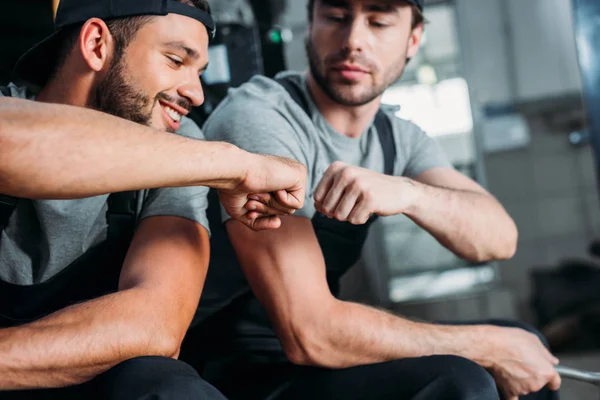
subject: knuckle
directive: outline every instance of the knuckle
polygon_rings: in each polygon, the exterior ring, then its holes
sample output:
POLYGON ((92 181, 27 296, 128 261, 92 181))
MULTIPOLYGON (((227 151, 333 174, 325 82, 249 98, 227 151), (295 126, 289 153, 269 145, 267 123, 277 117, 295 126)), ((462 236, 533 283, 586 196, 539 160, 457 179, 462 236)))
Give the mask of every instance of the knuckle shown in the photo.
POLYGON ((345 181, 349 181, 353 180, 354 176, 354 172, 352 168, 350 167, 346 167, 342 169, 340 173, 340 178, 345 181))
POLYGON ((344 214, 339 211, 334 214, 335 219, 339 220, 340 221, 345 221, 347 219, 344 214))

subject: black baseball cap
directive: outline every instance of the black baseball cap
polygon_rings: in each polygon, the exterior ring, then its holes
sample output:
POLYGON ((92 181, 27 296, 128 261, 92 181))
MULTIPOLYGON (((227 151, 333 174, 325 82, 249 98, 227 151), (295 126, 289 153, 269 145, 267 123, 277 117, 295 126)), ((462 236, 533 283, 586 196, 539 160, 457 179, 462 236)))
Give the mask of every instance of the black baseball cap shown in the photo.
POLYGON ((209 41, 214 38, 216 30, 214 21, 209 13, 190 5, 173 0, 60 0, 56 16, 54 33, 28 51, 17 61, 14 71, 17 77, 41 87, 47 82, 55 67, 66 28, 78 24, 82 24, 92 18, 99 18, 105 20, 145 15, 165 16, 170 13, 183 15, 197 20, 205 26, 209 34, 209 41))
POLYGON ((424 5, 424 0, 407 0, 405 1, 416 6, 422 11, 423 11, 424 5))

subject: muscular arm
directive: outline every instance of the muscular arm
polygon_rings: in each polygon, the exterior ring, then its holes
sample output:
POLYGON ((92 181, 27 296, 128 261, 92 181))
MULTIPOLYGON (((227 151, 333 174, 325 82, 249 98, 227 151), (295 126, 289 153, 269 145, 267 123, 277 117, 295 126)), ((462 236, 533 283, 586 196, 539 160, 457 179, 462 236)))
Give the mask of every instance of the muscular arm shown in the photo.
POLYGON ((199 224, 179 217, 153 217, 142 221, 130 249, 121 274, 118 292, 64 309, 38 321, 19 327, 0 330, 0 390, 55 387, 61 387, 84 382, 125 360, 139 356, 152 355, 175 357, 178 353, 180 344, 196 309, 208 266, 209 248, 207 231, 199 224))
POLYGON ((497 200, 476 183, 453 169, 445 168, 433 168, 417 176, 414 181, 409 182, 414 192, 414 200, 406 209, 405 214, 430 233, 442 244, 459 256, 472 261, 481 262, 490 260, 511 258, 515 254, 518 232, 514 222, 497 200))
POLYGON ((48 104, 26 100, 0 97, 0 193, 19 197, 55 199, 88 197, 106 193, 160 187, 201 185, 222 188, 233 188, 244 179, 246 153, 231 145, 223 143, 199 141, 160 131, 89 109, 64 105, 48 104))
POLYGON ((441 243, 462 258, 477 262, 510 258, 515 252, 517 240, 517 230, 513 221, 497 200, 471 179, 450 168, 431 168, 411 179, 403 176, 390 176, 335 161, 326 171, 314 194, 316 209, 333 218, 357 224, 364 224, 371 214, 386 215, 405 214, 430 233, 441 243))
POLYGON ((488 327, 484 326, 467 328, 455 326, 438 326, 409 321, 369 307, 338 300, 332 296, 326 282, 324 261, 310 220, 300 217, 282 217, 282 225, 278 231, 254 233, 240 223, 233 221, 227 222, 227 229, 243 269, 255 294, 266 309, 289 358, 294 363, 332 368, 342 368, 403 358, 440 354, 454 354, 477 360, 484 349, 472 346, 486 336, 488 327))

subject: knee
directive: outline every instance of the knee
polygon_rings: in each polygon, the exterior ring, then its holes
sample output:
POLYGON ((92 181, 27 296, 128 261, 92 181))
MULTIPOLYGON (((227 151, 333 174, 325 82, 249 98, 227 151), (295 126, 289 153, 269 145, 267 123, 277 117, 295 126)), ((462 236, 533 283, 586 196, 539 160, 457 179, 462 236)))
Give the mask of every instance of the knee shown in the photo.
POLYGON ((434 383, 438 387, 436 393, 443 393, 445 394, 438 398, 448 400, 499 400, 499 393, 495 382, 493 378, 483 367, 472 361, 462 357, 445 355, 447 356, 436 356, 435 364, 439 369, 439 374, 434 383))
POLYGON ((223 396, 213 387, 202 379, 192 367, 181 361, 163 357, 140 357, 125 361, 96 378, 97 393, 102 393, 101 398, 113 400, 129 399, 133 400, 150 398, 164 400, 185 400, 189 399, 214 400, 226 400, 223 396))

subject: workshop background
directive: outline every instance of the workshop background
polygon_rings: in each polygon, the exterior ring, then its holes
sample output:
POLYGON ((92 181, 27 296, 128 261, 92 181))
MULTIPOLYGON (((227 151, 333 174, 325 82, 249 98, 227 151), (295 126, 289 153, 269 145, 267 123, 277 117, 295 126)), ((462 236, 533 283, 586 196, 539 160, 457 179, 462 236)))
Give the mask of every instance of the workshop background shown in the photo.
MULTIPOLYGON (((516 222, 520 233, 517 253, 511 261, 473 266, 461 261, 405 217, 381 218, 370 234, 361 262, 344 279, 344 294, 347 298, 387 308, 399 314, 429 320, 451 320, 499 318, 522 319, 543 329, 563 364, 600 371, 600 200, 598 194, 597 158, 600 140, 600 2, 594 0, 426 0, 426 23, 424 44, 418 56, 410 62, 402 79, 385 93, 384 102, 401 106, 398 116, 413 120, 439 141, 456 168, 480 181, 501 201, 516 222)), ((210 50, 211 66, 204 76, 207 103, 194 111, 194 118, 200 125, 232 86, 238 86, 257 73, 272 76, 283 69, 306 70, 304 43, 308 27, 305 0, 209 0, 219 26, 217 38, 210 50)), ((10 71, 21 53, 52 31, 52 17, 59 0, 21 0, 0 4, 0 86, 14 80, 10 71)), ((596 399, 599 393, 590 385, 565 381, 562 398, 578 400, 596 399)))

